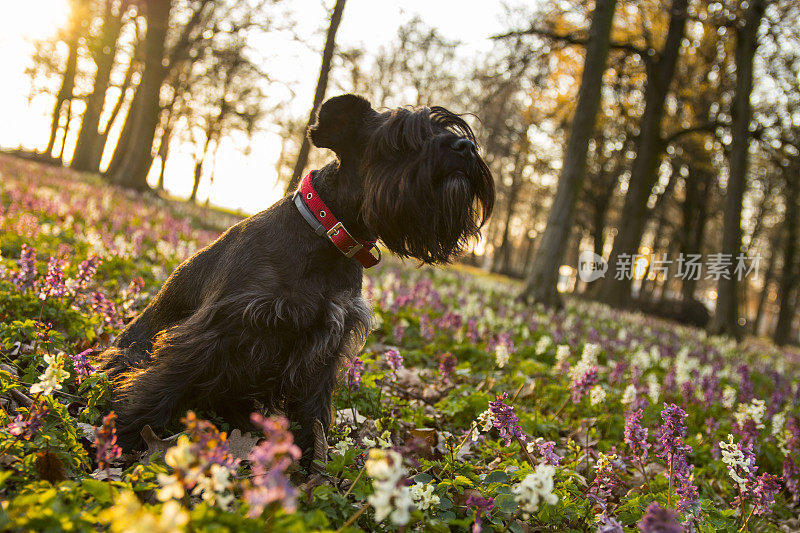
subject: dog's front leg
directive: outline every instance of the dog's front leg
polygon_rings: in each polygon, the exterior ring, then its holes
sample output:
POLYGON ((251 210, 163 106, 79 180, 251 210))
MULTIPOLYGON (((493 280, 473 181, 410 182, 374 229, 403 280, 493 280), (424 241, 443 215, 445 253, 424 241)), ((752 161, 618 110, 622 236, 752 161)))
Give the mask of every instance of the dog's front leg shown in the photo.
POLYGON ((309 387, 286 401, 285 410, 290 421, 298 426, 294 431, 295 441, 302 451, 303 455, 300 463, 307 468, 312 464, 315 446, 314 426, 315 420, 319 420, 326 434, 331 423, 331 399, 336 381, 335 368, 333 372, 326 370, 324 376, 318 376, 313 388, 309 387))

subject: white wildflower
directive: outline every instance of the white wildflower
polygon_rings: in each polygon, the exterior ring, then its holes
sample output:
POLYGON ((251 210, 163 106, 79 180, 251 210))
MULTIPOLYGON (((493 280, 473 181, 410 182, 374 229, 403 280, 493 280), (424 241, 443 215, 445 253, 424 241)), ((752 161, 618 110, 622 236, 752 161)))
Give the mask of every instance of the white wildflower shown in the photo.
POLYGON ((345 438, 341 440, 334 445, 334 453, 339 455, 344 456, 347 450, 351 449, 353 447, 354 443, 353 439, 349 437, 345 437, 345 438))
POLYGON ((189 513, 182 508, 181 504, 176 501, 172 501, 165 503, 162 507, 161 514, 158 521, 158 529, 143 528, 142 530, 149 531, 157 531, 166 532, 183 531, 190 519, 189 513))
POLYGON ((170 447, 166 452, 164 457, 165 463, 174 469, 187 470, 195 461, 195 457, 192 451, 192 445, 187 435, 181 435, 178 439, 175 446, 170 447))
POLYGON ((477 420, 478 422, 478 427, 481 431, 486 432, 490 431, 493 427, 494 419, 494 414, 488 409, 480 414, 477 420))
POLYGON ((185 493, 182 482, 174 475, 159 473, 158 476, 158 480, 160 487, 157 492, 157 497, 159 501, 165 502, 174 499, 182 499, 185 493))
POLYGON ((584 345, 581 357, 581 361, 590 366, 598 366, 598 354, 600 350, 600 346, 598 344, 588 343, 584 345))
POLYGON ((689 358, 689 349, 684 347, 684 348, 680 350, 675 359, 675 373, 676 383, 680 385, 693 380, 692 372, 699 366, 697 358, 689 358))
POLYGON ((546 464, 539 464, 533 473, 529 474, 519 483, 511 489, 522 513, 522 515, 526 520, 533 513, 537 511, 541 502, 552 505, 558 502, 558 497, 552 492, 554 487, 553 477, 555 473, 555 469, 552 465, 546 464))
POLYGON ((591 388, 589 393, 591 405, 596 405, 600 404, 604 402, 606 397, 606 391, 599 383, 591 388))
POLYGON ((737 393, 736 389, 729 385, 724 388, 722 395, 722 402, 723 406, 727 409, 732 409, 736 401, 737 393))
POLYGON ((535 350, 537 355, 539 355, 543 353, 553 344, 552 340, 549 336, 545 335, 538 340, 535 350))
POLYGON ((409 488, 403 484, 405 475, 400 454, 392 450, 373 449, 369 450, 369 455, 365 465, 367 474, 373 479, 374 493, 368 497, 368 501, 375 509, 375 520, 380 523, 388 516, 394 525, 404 525, 410 520, 410 509, 413 505, 409 488))
POLYGON ((740 403, 734 416, 739 427, 744 427, 747 421, 753 421, 757 429, 764 429, 763 419, 766 413, 766 406, 764 400, 758 399, 752 399, 749 404, 740 403))
POLYGON ((651 365, 650 355, 642 349, 637 350, 632 357, 632 366, 637 367, 642 371, 649 369, 651 365))
POLYGON ((508 348, 504 343, 499 343, 495 349, 495 358, 496 364, 499 368, 503 368, 509 361, 510 355, 508 348))
POLYGON ((440 502, 439 496, 433 494, 434 488, 433 484, 425 484, 418 482, 410 488, 410 494, 418 509, 422 510, 426 510, 433 506, 438 506, 440 502))
POLYGON ((560 366, 564 364, 567 360, 571 353, 569 345, 562 344, 557 346, 556 353, 556 366, 560 366))
POLYGON ((64 352, 59 352, 58 354, 52 355, 48 354, 44 356, 44 360, 48 365, 44 373, 39 376, 39 381, 30 387, 31 394, 36 394, 40 393, 46 396, 51 394, 55 390, 60 390, 62 381, 69 377, 69 373, 63 369, 64 363, 64 352))
POLYGON ((637 394, 637 390, 634 384, 629 384, 624 391, 621 401, 623 405, 631 405, 636 400, 637 394))
POLYGON ((751 467, 751 458, 745 459, 744 455, 739 447, 734 441, 733 435, 728 434, 728 442, 722 441, 719 443, 722 454, 722 460, 728 467, 729 475, 739 486, 741 490, 745 490, 747 480, 743 478, 737 473, 736 468, 738 467, 744 470, 749 471, 751 467))
POLYGON ((231 473, 229 469, 219 464, 211 464, 209 476, 201 476, 198 480, 192 492, 195 495, 201 495, 202 499, 212 505, 217 505, 222 509, 227 509, 235 497, 228 492, 232 485, 231 473))
MULTIPOLYGON (((662 361, 660 351, 658 345, 652 345, 649 354, 651 366, 659 364, 660 361, 662 361)), ((668 362, 668 360, 664 359, 663 362, 668 362)))
POLYGON ((661 393, 661 386, 658 377, 654 374, 650 374, 648 377, 648 395, 653 403, 657 403, 661 393))
POLYGON ((771 434, 774 436, 778 436, 784 431, 786 417, 787 411, 782 411, 777 413, 772 417, 771 426, 771 434))

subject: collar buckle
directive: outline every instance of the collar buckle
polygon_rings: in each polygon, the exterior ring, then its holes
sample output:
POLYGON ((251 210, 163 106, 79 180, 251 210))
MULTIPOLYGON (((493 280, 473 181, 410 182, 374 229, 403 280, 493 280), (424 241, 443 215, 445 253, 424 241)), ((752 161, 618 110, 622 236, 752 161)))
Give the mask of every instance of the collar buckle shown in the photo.
POLYGON ((359 241, 352 237, 341 222, 337 222, 334 226, 329 229, 326 233, 328 237, 343 253, 346 257, 351 258, 361 250, 364 246, 359 241), (334 241, 334 237, 338 236, 340 232, 343 232, 344 234, 353 244, 345 251, 334 241))

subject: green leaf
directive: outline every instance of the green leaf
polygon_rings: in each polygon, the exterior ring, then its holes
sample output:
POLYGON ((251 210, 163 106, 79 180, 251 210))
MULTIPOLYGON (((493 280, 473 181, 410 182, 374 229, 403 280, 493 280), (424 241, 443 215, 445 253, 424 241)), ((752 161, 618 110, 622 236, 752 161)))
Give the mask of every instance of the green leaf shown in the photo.
POLYGON ((92 478, 87 478, 82 480, 81 486, 88 492, 93 495, 96 499, 102 503, 111 503, 111 497, 108 482, 96 480, 92 478))
POLYGON ((430 474, 425 473, 422 473, 418 474, 413 478, 416 483, 419 483, 426 484, 430 482, 434 479, 430 474))
POLYGON ((443 510, 447 510, 453 508, 453 503, 451 499, 449 497, 445 496, 440 496, 440 500, 439 509, 443 510))
POLYGON ((499 494, 495 499, 495 506, 505 513, 510 514, 516 512, 518 505, 516 501, 514 496, 510 494, 499 494))
POLYGON ((488 474, 484 480, 485 484, 496 483, 508 483, 509 479, 507 474, 501 470, 497 470, 488 474))

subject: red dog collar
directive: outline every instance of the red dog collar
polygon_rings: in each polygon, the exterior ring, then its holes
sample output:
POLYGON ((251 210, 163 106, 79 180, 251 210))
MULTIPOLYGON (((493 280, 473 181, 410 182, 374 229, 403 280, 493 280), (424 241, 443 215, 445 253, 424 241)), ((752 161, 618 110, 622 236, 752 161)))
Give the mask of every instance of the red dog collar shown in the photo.
POLYGON ((352 236, 343 225, 333 214, 313 187, 311 178, 312 174, 308 173, 303 179, 294 195, 293 200, 300 213, 312 227, 319 236, 325 235, 345 257, 356 259, 365 269, 377 264, 381 258, 380 250, 375 246, 375 242, 357 239, 352 236))

